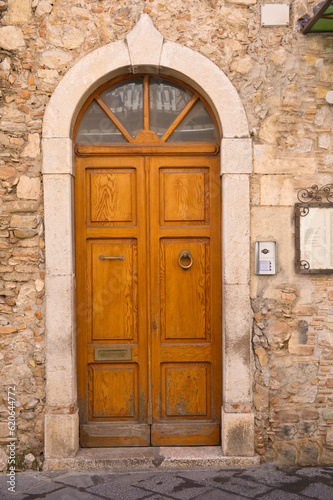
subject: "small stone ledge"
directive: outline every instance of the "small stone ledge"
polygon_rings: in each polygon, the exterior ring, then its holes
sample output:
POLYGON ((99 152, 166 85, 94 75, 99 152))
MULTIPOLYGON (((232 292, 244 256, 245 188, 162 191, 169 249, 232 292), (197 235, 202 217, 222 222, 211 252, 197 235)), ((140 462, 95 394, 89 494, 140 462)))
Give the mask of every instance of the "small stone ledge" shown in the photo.
POLYGON ((73 144, 71 138, 44 138, 42 141, 43 161, 42 170, 43 175, 74 175, 74 163, 73 159, 74 157, 73 144))
POLYGON ((252 139, 237 139, 223 138, 221 145, 221 175, 226 174, 252 174, 252 139))
POLYGON ((260 456, 246 457, 227 457, 222 455, 221 447, 165 447, 155 448, 151 447, 133 448, 110 448, 80 449, 74 458, 49 458, 44 461, 43 471, 98 470, 121 469, 154 469, 158 468, 211 467, 246 466, 252 466, 259 465, 260 461, 260 456))
POLYGON ((228 413, 252 413, 253 409, 253 405, 251 401, 246 402, 242 401, 240 402, 224 402, 224 406, 223 407, 225 412, 228 413))

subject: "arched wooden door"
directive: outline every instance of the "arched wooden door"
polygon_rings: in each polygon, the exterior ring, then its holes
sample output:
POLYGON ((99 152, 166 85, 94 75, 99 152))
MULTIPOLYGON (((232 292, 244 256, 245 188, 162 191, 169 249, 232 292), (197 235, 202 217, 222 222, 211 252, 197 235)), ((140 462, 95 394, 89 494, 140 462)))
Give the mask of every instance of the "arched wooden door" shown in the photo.
POLYGON ((80 446, 216 445, 220 442, 221 376, 221 209, 217 127, 207 105, 197 93, 172 79, 145 76, 119 78, 98 89, 86 102, 75 126, 76 156, 75 199, 77 298, 78 387, 80 410, 80 446))

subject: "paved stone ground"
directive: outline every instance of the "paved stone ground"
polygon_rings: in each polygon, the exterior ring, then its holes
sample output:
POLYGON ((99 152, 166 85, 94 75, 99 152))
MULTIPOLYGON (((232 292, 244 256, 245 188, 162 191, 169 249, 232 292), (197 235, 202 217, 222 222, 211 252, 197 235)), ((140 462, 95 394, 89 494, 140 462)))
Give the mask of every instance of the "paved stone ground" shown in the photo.
POLYGON ((158 500, 162 499, 181 500, 235 500, 242 499, 287 500, 308 499, 333 500, 333 467, 279 469, 271 465, 263 465, 255 467, 177 469, 140 470, 68 472, 30 472, 18 473, 16 477, 16 493, 8 492, 6 482, 8 478, 5 473, 0 475, 0 500, 24 499, 73 500, 96 500, 100 499, 121 500, 158 500))

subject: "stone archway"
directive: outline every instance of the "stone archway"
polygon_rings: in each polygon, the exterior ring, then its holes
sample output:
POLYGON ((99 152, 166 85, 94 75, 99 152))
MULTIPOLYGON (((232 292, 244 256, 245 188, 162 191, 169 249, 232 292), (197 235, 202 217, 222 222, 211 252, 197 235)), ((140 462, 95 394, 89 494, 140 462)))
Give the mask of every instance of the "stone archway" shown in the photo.
POLYGON ((144 72, 173 76, 193 86, 204 96, 212 108, 223 132, 221 148, 222 201, 223 307, 224 311, 223 362, 222 454, 231 457, 250 457, 254 455, 254 416, 252 412, 252 395, 253 361, 251 355, 251 314, 249 285, 250 271, 250 250, 249 177, 252 166, 252 149, 245 112, 236 90, 223 72, 206 57, 187 48, 165 40, 153 25, 148 15, 144 14, 124 41, 115 42, 97 49, 79 60, 67 73, 55 90, 46 109, 43 128, 43 168, 46 240, 46 324, 47 340, 46 355, 47 391, 47 409, 45 417, 45 459, 74 457, 79 447, 76 371, 75 326, 75 292, 73 188, 73 160, 72 129, 81 106, 89 95, 103 83, 120 74, 144 72))

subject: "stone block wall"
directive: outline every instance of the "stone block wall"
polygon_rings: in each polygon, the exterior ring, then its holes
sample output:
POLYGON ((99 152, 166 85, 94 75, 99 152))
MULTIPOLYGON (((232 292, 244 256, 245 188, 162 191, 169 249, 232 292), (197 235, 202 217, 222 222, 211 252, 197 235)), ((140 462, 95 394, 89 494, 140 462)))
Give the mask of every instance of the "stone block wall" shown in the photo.
POLYGON ((309 286, 302 293, 297 285, 275 287, 275 297, 265 300, 257 298, 253 300, 253 307, 256 312, 253 336, 253 342, 257 369, 256 373, 254 401, 257 421, 256 440, 257 452, 268 460, 273 460, 287 466, 296 465, 331 464, 333 460, 333 342, 333 279, 324 275, 320 277, 313 277, 309 286))
POLYGON ((43 427, 45 403, 44 356, 44 277, 43 203, 41 185, 41 130, 45 108, 55 88, 68 69, 84 55, 107 43, 124 39, 143 13, 148 13, 157 28, 166 39, 200 52, 222 69, 238 91, 246 111, 254 147, 254 161, 251 179, 251 241, 275 239, 278 243, 278 273, 272 277, 250 275, 251 295, 254 314, 253 345, 256 368, 254 383, 256 423, 256 449, 264 461, 276 461, 284 465, 333 464, 333 281, 329 276, 300 276, 294 272, 294 241, 293 208, 298 190, 316 184, 320 186, 333 182, 333 107, 326 103, 325 95, 333 86, 333 35, 322 34, 306 36, 300 33, 297 20, 306 13, 311 15, 315 2, 303 0, 284 1, 290 5, 290 25, 286 27, 260 27, 260 0, 135 0, 77 0, 0 0, 0 367, 0 469, 6 465, 7 425, 7 386, 16 386, 18 436, 17 449, 23 465, 35 466, 43 460, 43 427))

